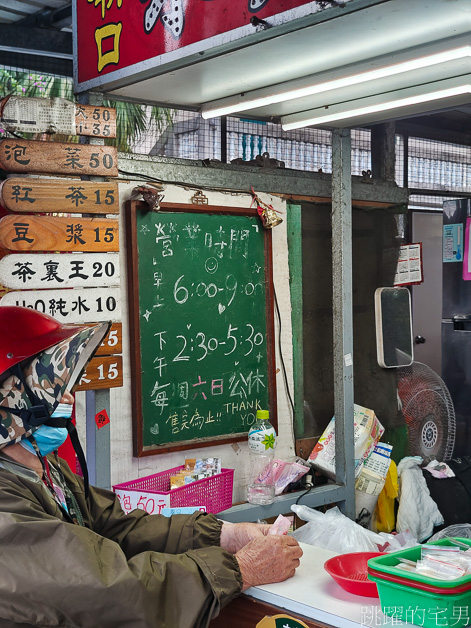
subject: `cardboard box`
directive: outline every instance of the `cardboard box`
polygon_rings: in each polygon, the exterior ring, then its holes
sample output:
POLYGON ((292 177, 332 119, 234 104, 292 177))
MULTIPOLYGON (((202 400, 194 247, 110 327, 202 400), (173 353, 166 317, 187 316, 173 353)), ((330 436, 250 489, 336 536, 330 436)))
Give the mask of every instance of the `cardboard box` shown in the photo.
MULTIPOLYGON (((371 453, 384 432, 384 428, 380 423, 373 410, 354 404, 354 430, 355 452, 355 476, 357 478, 363 466, 364 461, 371 453)), ((333 417, 308 458, 315 468, 321 471, 329 477, 335 480, 335 417, 333 417)))

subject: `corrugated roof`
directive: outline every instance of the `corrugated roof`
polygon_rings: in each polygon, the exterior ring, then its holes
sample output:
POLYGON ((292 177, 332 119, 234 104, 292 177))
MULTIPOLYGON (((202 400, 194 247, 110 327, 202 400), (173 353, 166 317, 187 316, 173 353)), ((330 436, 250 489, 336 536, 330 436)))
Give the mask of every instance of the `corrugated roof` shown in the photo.
POLYGON ((0 23, 30 26, 42 26, 52 28, 59 30, 71 30, 71 2, 62 0, 0 0, 0 23))

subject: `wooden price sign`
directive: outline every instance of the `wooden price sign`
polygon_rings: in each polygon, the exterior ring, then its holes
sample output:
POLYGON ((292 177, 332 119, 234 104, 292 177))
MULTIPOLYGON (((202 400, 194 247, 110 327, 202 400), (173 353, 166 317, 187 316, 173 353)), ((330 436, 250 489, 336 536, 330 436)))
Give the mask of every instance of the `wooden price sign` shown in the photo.
POLYGON ((121 299, 120 288, 91 288, 87 289, 60 290, 16 291, 7 292, 0 300, 0 306, 13 306, 28 307, 50 315, 63 323, 89 323, 109 320, 115 322, 121 320, 121 299))
POLYGON ((75 117, 76 133, 79 135, 108 138, 116 138, 116 111, 114 108, 75 104, 75 117))
POLYGON ((123 384, 123 363, 121 355, 114 355, 110 356, 101 356, 92 358, 88 364, 78 383, 74 388, 75 391, 95 390, 100 389, 116 387, 121 387, 123 384))
POLYGON ((9 215, 0 219, 0 247, 13 251, 54 251, 115 252, 119 251, 119 224, 117 220, 109 219, 35 216, 25 215, 9 215))
POLYGON ((41 213, 80 213, 119 214, 119 205, 118 186, 116 182, 93 182, 76 180, 27 178, 11 177, 3 181, 0 187, 0 202, 7 209, 14 212, 41 213))
POLYGON ((114 323, 100 346, 97 350, 95 356, 88 364, 75 390, 93 390, 102 388, 121 387, 123 384, 123 364, 121 355, 116 355, 122 352, 122 323, 114 323))
POLYGON ((122 325, 123 324, 119 323, 112 324, 108 333, 105 337, 99 348, 97 350, 95 354, 96 356, 101 355, 107 355, 122 354, 122 325))
POLYGON ((27 256, 23 253, 7 255, 0 260, 0 284, 11 289, 75 288, 120 286, 119 253, 100 253, 44 254, 40 253, 27 256))
POLYGON ((115 147, 66 143, 21 140, 13 138, 0 141, 0 166, 5 170, 10 172, 47 173, 74 175, 89 175, 113 177, 118 177, 117 152, 115 147))

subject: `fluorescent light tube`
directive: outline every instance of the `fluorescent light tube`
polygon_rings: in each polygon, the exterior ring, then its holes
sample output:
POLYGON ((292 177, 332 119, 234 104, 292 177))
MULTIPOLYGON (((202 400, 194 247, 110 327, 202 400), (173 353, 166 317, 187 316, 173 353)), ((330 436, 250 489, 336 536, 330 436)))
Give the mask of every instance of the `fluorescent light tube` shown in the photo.
POLYGON ((283 102, 363 83, 443 63, 464 58, 471 58, 471 45, 461 47, 384 67, 337 79, 317 84, 269 95, 236 101, 231 97, 203 105, 201 109, 201 115, 205 119, 231 114, 237 112, 283 102))
MULTIPOLYGON (((314 126, 351 118, 387 111, 404 107, 466 94, 471 94, 471 84, 465 84, 460 86, 435 91, 376 104, 323 115, 321 113, 314 115, 313 110, 309 111, 290 115, 282 118, 282 126, 283 130, 291 130, 308 126, 314 126)), ((326 109, 318 109, 319 113, 326 109)))

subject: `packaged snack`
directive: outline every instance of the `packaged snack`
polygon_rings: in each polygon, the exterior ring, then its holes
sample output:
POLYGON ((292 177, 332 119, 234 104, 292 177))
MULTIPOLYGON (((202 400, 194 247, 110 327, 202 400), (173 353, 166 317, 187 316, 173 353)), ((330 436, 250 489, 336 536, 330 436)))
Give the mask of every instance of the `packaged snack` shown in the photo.
POLYGON ((203 470, 210 473, 210 475, 214 475, 221 472, 221 459, 217 457, 211 458, 202 458, 203 466, 203 470))
POLYGON ((290 465, 290 463, 286 461, 279 459, 275 459, 272 464, 273 474, 273 481, 276 482, 276 481, 281 475, 286 467, 290 465))
POLYGON ((449 561, 441 560, 437 557, 433 555, 427 555, 421 560, 417 561, 417 572, 432 577, 445 580, 453 580, 461 577, 466 574, 466 569, 449 561))
POLYGON ((273 475, 275 487, 275 495, 280 495, 288 486, 288 485, 296 482, 309 471, 309 467, 303 465, 296 462, 288 462, 277 459, 273 461, 273 475))
POLYGON ((185 459, 185 470, 193 471, 195 467, 196 461, 196 459, 185 459))
POLYGON ((185 477, 182 472, 178 474, 170 477, 170 490, 184 486, 185 482, 185 477))
POLYGON ((176 475, 171 477, 171 484, 170 489, 177 488, 191 483, 195 481, 207 478, 219 473, 221 473, 221 459, 214 456, 213 458, 193 459, 186 458, 184 464, 184 468, 176 475))
POLYGON ((387 475, 391 461, 390 458, 392 446, 384 443, 378 443, 369 457, 365 460, 361 470, 355 482, 355 493, 356 523, 366 528, 370 528, 372 516, 377 504, 379 496, 385 484, 387 475))
POLYGON ((190 484, 198 479, 200 479, 199 477, 194 475, 190 473, 189 475, 185 475, 184 478, 184 485, 190 484))

